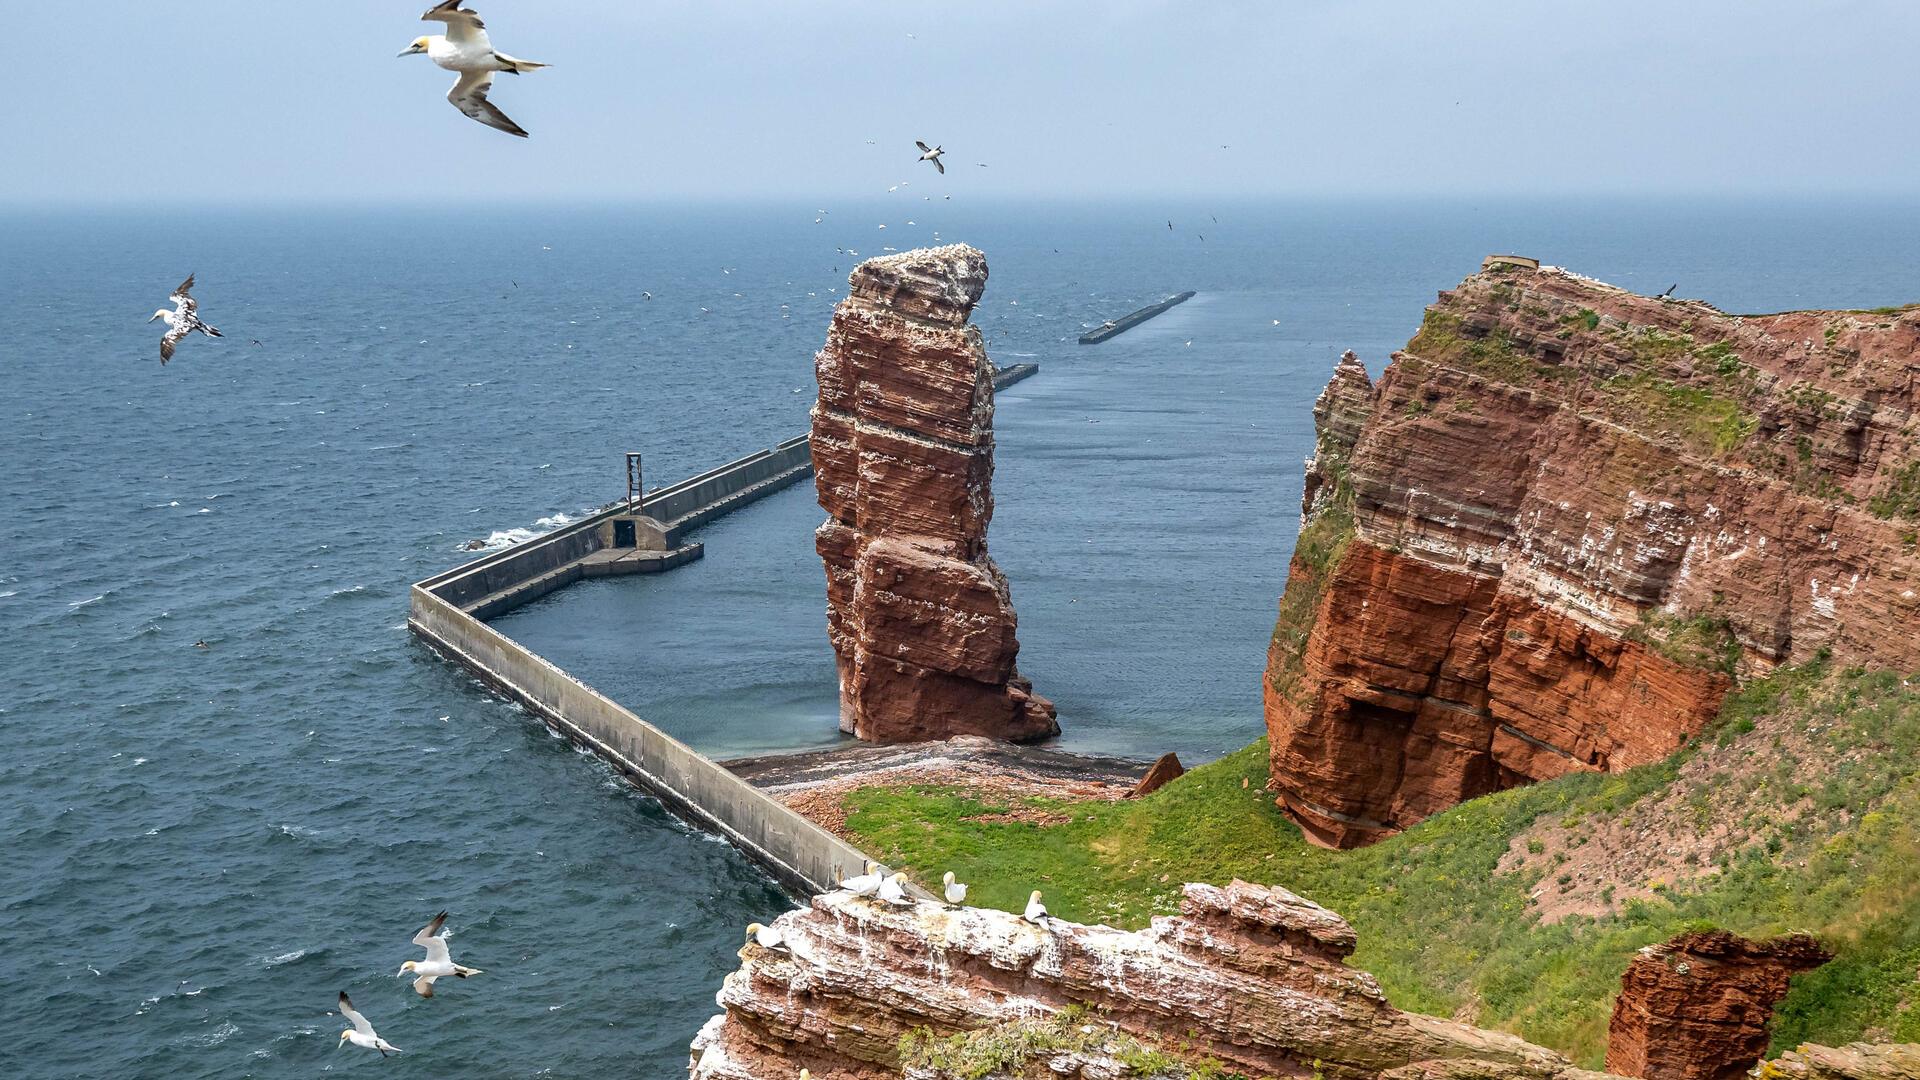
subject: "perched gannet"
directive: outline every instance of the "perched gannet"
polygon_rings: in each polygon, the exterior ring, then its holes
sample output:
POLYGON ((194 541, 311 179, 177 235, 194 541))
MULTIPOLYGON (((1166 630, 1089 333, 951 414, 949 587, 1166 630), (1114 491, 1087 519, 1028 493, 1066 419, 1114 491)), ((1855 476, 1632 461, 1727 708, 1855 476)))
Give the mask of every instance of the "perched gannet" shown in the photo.
POLYGON ((412 942, 426 949, 427 955, 425 961, 406 961, 396 975, 414 974, 413 989, 422 997, 433 997, 433 983, 440 977, 455 977, 464 978, 485 973, 478 969, 461 966, 452 962, 446 937, 440 933, 448 914, 444 911, 437 915, 413 937, 412 942))
POLYGON ((357 1046, 379 1050, 384 1058, 390 1053, 399 1053, 403 1051, 379 1037, 368 1020, 354 1008, 346 992, 339 993, 338 1006, 343 1017, 353 1026, 349 1029, 342 1031, 336 1050, 350 1041, 357 1046))
POLYGON ((943 876, 943 896, 949 906, 957 906, 965 902, 967 891, 967 885, 960 883, 956 883, 954 872, 948 871, 943 876))
POLYGON ((841 881, 838 886, 858 896, 871 896, 878 891, 883 880, 877 863, 870 860, 865 863, 865 872, 861 875, 841 881))
POLYGON ((886 903, 897 905, 909 905, 913 902, 905 889, 906 873, 898 872, 883 880, 875 892, 876 899, 886 903))
POLYGON ((1048 913, 1041 901, 1042 894, 1040 890, 1034 890, 1031 894, 1022 917, 1027 921, 1043 925, 1048 913))
POLYGON ((938 146, 930 147, 922 141, 916 140, 915 144, 921 152, 918 160, 932 162, 940 173, 944 174, 945 170, 944 165, 940 159, 944 153, 943 147, 938 146))
POLYGON ((787 946, 783 933, 776 928, 756 922, 746 926, 747 940, 763 948, 785 950, 787 946))
POLYGON ((448 24, 448 34, 418 37, 400 56, 425 53, 436 65, 461 74, 448 97, 449 101, 464 114, 486 125, 519 137, 529 134, 489 101, 488 96, 496 72, 519 74, 543 68, 546 64, 518 59, 495 51, 477 12, 459 7, 460 0, 447 0, 438 4, 422 16, 422 21, 439 21, 448 24))
POLYGON ((161 340, 160 353, 163 366, 171 359, 179 342, 196 330, 207 336, 216 338, 224 336, 219 330, 201 321, 197 315, 197 302, 189 294, 195 282, 195 275, 190 275, 168 298, 176 305, 174 310, 157 309, 148 321, 162 320, 169 328, 161 340))

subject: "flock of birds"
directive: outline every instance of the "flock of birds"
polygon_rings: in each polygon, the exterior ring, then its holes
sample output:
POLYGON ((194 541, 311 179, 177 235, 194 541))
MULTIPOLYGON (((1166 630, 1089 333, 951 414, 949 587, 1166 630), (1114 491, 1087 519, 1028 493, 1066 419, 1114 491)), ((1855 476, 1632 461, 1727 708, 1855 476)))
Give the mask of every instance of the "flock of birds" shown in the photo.
MULTIPOLYGON (((411 960, 404 962, 395 977, 413 974, 412 988, 423 998, 433 998, 433 986, 438 979, 449 977, 466 978, 482 974, 481 970, 460 965, 452 961, 446 935, 443 931, 448 912, 442 911, 413 936, 412 942, 426 950, 426 959, 418 961, 411 960)), ((338 995, 338 1007, 341 1015, 351 1026, 341 1032, 336 1050, 348 1044, 379 1051, 383 1057, 402 1051, 379 1035, 365 1016, 355 1008, 344 989, 338 995)))
MULTIPOLYGON (((478 122, 524 139, 530 134, 492 103, 489 96, 497 73, 519 75, 545 68, 548 64, 518 58, 495 50, 481 17, 474 10, 460 7, 461 0, 445 0, 427 11, 420 19, 447 24, 446 34, 417 36, 399 56, 425 55, 436 65, 459 75, 447 98, 459 111, 478 122)), ((189 295, 195 279, 191 276, 168 297, 175 309, 158 309, 148 321, 163 320, 168 327, 161 341, 161 365, 171 360, 179 344, 195 331, 210 337, 223 337, 219 330, 198 319, 197 302, 189 295)), ((944 176, 943 147, 916 140, 918 160, 930 163, 944 176)), ((818 224, 828 211, 820 210, 818 224)), ((644 299, 652 300, 652 293, 643 293, 644 299)))
MULTIPOLYGON (((869 898, 891 906, 910 907, 916 902, 906 889, 907 875, 901 871, 885 876, 876 862, 867 861, 863 873, 838 882, 838 888, 856 897, 869 898)), ((746 926, 746 939, 748 943, 770 950, 789 951, 784 935, 778 928, 755 922, 746 926)), ((954 873, 949 871, 943 874, 941 896, 950 909, 965 904, 969 886, 957 881, 954 873)), ((1026 921, 1044 927, 1049 916, 1042 900, 1042 891, 1033 890, 1021 917, 1026 921)))

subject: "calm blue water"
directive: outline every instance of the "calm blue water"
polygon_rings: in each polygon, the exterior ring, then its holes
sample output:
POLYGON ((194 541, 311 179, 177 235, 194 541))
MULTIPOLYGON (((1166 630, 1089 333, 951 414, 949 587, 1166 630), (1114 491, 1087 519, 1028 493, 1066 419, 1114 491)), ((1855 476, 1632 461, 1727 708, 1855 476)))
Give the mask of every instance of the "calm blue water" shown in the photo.
MULTIPOLYGON (((994 277, 979 316, 998 362, 1038 359, 1044 373, 1001 395, 993 552, 1012 580, 1027 675, 1060 705, 1068 748, 1208 758, 1259 733, 1258 674, 1294 531, 1310 404, 1340 347, 1356 347, 1375 373, 1432 296, 1495 250, 1521 250, 1642 291, 1679 287, 1733 310, 1896 304, 1920 296, 1920 229, 1909 207, 1586 205, 976 207, 905 204, 818 208, 193 212, 155 224, 124 214, 0 215, 0 286, 14 323, 0 360, 0 716, 9 739, 0 766, 0 978, 10 990, 0 1075, 288 1077, 375 1067, 396 1075, 676 1075, 744 925, 785 901, 728 847, 697 836, 411 642, 403 629, 406 583, 462 560, 458 544, 599 504, 619 493, 621 451, 644 450, 652 479, 664 483, 801 432, 827 316, 858 250, 962 238, 987 250, 994 277), (448 907, 457 957, 489 972, 422 1002, 392 978, 419 923, 448 907), (146 316, 189 269, 222 342, 193 339, 163 371, 146 316), (1081 327, 1185 287, 1201 297, 1105 347, 1072 345, 1081 327), (342 987, 408 1056, 384 1063, 333 1048, 342 987), (473 228, 491 239, 481 265, 460 257, 456 239, 473 228)), ((804 486, 707 529, 707 561, 662 578, 583 585, 509 617, 508 629, 669 728, 716 752, 820 745, 833 739, 833 686, 811 530, 822 517, 804 486)))

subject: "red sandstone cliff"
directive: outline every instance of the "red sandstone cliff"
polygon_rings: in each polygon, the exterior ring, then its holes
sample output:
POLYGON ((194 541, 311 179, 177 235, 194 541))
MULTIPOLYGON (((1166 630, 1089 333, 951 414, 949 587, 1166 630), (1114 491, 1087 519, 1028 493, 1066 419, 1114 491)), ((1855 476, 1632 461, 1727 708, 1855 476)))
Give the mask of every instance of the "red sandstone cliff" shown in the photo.
POLYGON ((1049 919, 1042 927, 1005 912, 922 903, 898 908, 836 891, 774 921, 788 943, 777 951, 748 942, 717 998, 725 1012, 708 1023, 694 1043, 693 1080, 786 1080, 805 1068, 822 1080, 886 1080, 960 1075, 1098 1080, 1186 1074, 1148 1056, 1156 1051, 1198 1068, 1210 1061, 1247 1077, 1393 1078, 1402 1080, 1598 1080, 1552 1052, 1507 1035, 1391 1008, 1372 977, 1343 964, 1357 942, 1344 919, 1291 893, 1236 881, 1226 888, 1188 884, 1180 916, 1155 918, 1151 929, 1131 933, 1049 919))
POLYGON ((1652 1080, 1736 1080, 1759 1062, 1767 1047, 1774 1006, 1786 995, 1790 976, 1823 965, 1832 955, 1803 934, 1758 943, 1723 931, 1687 933, 1663 944, 1642 949, 1626 971, 1610 1022, 1606 1067, 1620 1074, 1652 1080))
POLYGON ((1920 310, 1729 316, 1701 302, 1645 298, 1565 271, 1502 266, 1477 274, 1437 299, 1418 333, 1373 386, 1356 360, 1345 358, 1315 410, 1320 442, 1308 470, 1305 525, 1270 652, 1265 694, 1274 784, 1283 807, 1317 843, 1361 845, 1468 798, 1577 770, 1616 770, 1663 758, 1713 718, 1733 674, 1811 658, 1818 650, 1910 668, 1919 658, 1916 537, 1920 490, 1915 410, 1920 403, 1920 310))
POLYGON ((811 445, 820 502, 830 516, 815 537, 827 574, 829 634, 839 663, 842 729, 871 742, 920 741, 968 734, 1022 741, 1058 734, 1053 707, 1016 670, 1016 621, 1006 579, 986 553, 991 514, 993 368, 969 316, 988 280, 984 255, 969 246, 953 245, 872 259, 855 268, 816 365, 820 396, 813 410, 811 445))

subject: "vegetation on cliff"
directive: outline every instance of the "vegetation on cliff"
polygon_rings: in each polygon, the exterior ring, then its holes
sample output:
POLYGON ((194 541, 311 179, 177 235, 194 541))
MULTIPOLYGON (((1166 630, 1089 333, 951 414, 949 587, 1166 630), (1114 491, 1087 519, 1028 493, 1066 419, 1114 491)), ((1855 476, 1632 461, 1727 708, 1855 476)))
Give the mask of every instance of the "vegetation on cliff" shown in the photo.
POLYGON ((1065 918, 1134 928, 1177 907, 1181 883, 1239 878, 1280 884, 1345 915, 1360 934, 1354 965, 1375 973, 1398 1007, 1505 1028, 1597 1067, 1603 1055, 1609 1007, 1634 950, 1685 930, 1717 927, 1752 936, 1811 931, 1839 955, 1830 965, 1798 978, 1775 1027, 1776 1049, 1813 1039, 1830 1043, 1864 1036, 1920 1041, 1920 781, 1911 764, 1920 747, 1920 692, 1895 673, 1832 669, 1820 660, 1755 683, 1729 698, 1716 729, 1667 761, 1616 774, 1580 774, 1471 801, 1367 848, 1339 852, 1308 846, 1265 791, 1268 755, 1264 741, 1201 768, 1145 799, 1115 803, 1027 799, 1013 805, 949 787, 868 788, 848 796, 848 826, 863 846, 931 883, 952 868, 983 905, 1019 911, 1030 888, 1044 889, 1050 910, 1065 918), (1567 870, 1612 835, 1645 835, 1649 829, 1671 829, 1672 877, 1648 882, 1634 857, 1601 861, 1576 880, 1567 870), (1562 911, 1551 901, 1564 890, 1591 901, 1562 911))

